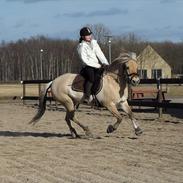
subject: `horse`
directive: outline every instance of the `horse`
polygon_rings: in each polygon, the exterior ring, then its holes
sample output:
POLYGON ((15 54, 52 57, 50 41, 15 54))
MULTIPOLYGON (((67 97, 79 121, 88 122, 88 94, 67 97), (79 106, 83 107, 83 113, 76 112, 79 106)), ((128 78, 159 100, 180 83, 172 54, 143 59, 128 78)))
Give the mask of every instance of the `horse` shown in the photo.
MULTIPOLYGON (((119 112, 119 108, 123 110, 129 117, 131 121, 136 135, 140 135, 143 131, 139 126, 129 105, 127 100, 128 96, 128 84, 135 86, 139 84, 140 80, 137 72, 138 66, 136 60, 131 58, 129 54, 122 54, 113 61, 103 73, 102 82, 102 86, 101 90, 97 93, 95 97, 100 104, 111 112, 117 120, 113 125, 109 125, 107 129, 107 133, 111 133, 115 131, 118 127, 122 121, 123 117, 119 112)), ((66 110, 65 120, 70 130, 72 138, 78 138, 80 137, 76 131, 71 124, 72 120, 84 130, 86 136, 93 137, 93 135, 90 130, 88 126, 86 126, 79 121, 76 116, 75 113, 77 110, 76 106, 82 102, 84 98, 84 94, 83 91, 76 91, 71 88, 76 77, 80 77, 83 85, 85 79, 79 74, 70 73, 66 73, 61 75, 52 81, 46 84, 45 88, 41 92, 39 100, 39 107, 37 113, 29 123, 34 125, 38 122, 45 112, 46 108, 46 98, 48 90, 51 88, 53 98, 64 106, 66 110)), ((93 96, 90 96, 90 105, 94 98, 93 96)))

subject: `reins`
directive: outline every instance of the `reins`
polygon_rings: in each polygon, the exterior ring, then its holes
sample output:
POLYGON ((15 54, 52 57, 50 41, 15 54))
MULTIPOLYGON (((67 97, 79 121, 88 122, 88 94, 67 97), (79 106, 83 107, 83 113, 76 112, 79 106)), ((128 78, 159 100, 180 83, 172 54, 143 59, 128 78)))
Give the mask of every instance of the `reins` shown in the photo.
MULTIPOLYGON (((128 68, 125 69, 125 71, 127 71, 122 74, 116 73, 111 71, 105 70, 104 75, 109 73, 113 74, 117 76, 117 79, 116 79, 119 84, 120 82, 120 78, 124 76, 128 83, 129 82, 130 82, 134 76, 139 76, 138 73, 134 73, 134 72, 129 74, 128 72, 128 68)), ((124 65, 126 63, 125 61, 124 65)))

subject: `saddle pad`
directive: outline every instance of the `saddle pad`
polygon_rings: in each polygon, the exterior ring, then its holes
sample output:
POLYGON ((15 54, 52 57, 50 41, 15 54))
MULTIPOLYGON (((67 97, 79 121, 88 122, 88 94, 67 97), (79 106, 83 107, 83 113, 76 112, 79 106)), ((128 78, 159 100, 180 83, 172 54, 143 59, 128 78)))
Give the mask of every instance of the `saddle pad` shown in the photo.
POLYGON ((85 79, 80 75, 77 75, 74 79, 72 85, 72 90, 79 92, 83 92, 84 90, 84 83, 85 79))
MULTIPOLYGON (((82 92, 84 91, 84 84, 85 80, 81 75, 77 75, 74 79, 72 85, 72 89, 73 91, 82 92)), ((103 80, 101 77, 101 79, 95 82, 92 88, 92 94, 96 95, 101 91, 103 84, 103 80)))

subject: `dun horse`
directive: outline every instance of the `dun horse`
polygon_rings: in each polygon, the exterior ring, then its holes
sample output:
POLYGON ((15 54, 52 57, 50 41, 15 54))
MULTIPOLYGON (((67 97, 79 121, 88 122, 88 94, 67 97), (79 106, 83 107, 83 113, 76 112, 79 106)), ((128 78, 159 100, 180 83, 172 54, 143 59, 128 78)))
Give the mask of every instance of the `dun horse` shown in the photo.
MULTIPOLYGON (((131 121, 136 135, 141 135, 142 131, 138 125, 130 108, 127 101, 128 93, 128 82, 132 85, 138 85, 140 81, 137 72, 137 65, 136 61, 131 58, 127 53, 125 56, 123 54, 113 61, 103 73, 103 84, 102 88, 98 94, 96 94, 96 98, 100 104, 105 107, 115 116, 117 120, 115 124, 109 125, 107 129, 107 133, 111 133, 117 129, 121 122, 124 117, 118 112, 118 108, 122 108, 129 117, 131 121)), ((76 91, 72 89, 72 86, 77 74, 67 73, 60 76, 54 80, 47 84, 44 90, 41 94, 39 104, 39 108, 37 113, 30 123, 35 124, 43 115, 45 111, 46 107, 46 98, 48 89, 51 88, 52 94, 55 100, 60 102, 64 106, 66 110, 66 114, 65 119, 70 130, 71 134, 73 138, 79 137, 75 129, 72 127, 71 122, 74 122, 82 128, 87 136, 92 136, 92 134, 88 127, 81 123, 76 117, 75 113, 77 104, 82 103, 84 93, 81 91, 76 91)), ((90 96, 90 100, 92 101, 94 97, 90 96)), ((83 76, 79 76, 83 81, 84 82, 83 76)))

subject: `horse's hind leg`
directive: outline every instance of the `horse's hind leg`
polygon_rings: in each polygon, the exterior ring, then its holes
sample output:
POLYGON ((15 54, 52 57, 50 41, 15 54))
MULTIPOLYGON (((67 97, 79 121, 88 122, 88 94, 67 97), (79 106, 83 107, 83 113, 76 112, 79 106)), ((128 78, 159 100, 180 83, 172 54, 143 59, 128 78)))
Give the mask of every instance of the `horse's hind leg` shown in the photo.
POLYGON ((79 122, 80 121, 76 118, 75 113, 75 111, 73 111, 69 114, 72 116, 70 116, 72 121, 73 121, 78 125, 84 130, 86 136, 90 137, 94 137, 93 136, 91 132, 88 127, 89 126, 85 126, 79 122))
POLYGON ((62 100, 62 104, 65 106, 66 110, 66 114, 65 119, 70 130, 72 137, 75 138, 79 137, 79 136, 74 128, 72 127, 71 122, 71 113, 74 109, 74 105, 71 98, 69 96, 65 95, 63 96, 62 96, 64 100, 62 100))
POLYGON ((87 136, 92 136, 92 134, 87 126, 85 126, 79 122, 79 121, 75 116, 75 107, 73 102, 71 98, 67 96, 65 96, 65 102, 63 102, 63 104, 67 110, 66 118, 65 119, 68 125, 71 132, 71 135, 74 137, 78 137, 78 135, 75 129, 71 126, 71 121, 69 120, 71 120, 81 127, 84 131, 87 136))
POLYGON ((137 123, 135 118, 134 117, 133 113, 130 107, 127 102, 127 101, 120 103, 120 107, 121 106, 125 113, 127 113, 132 122, 134 130, 135 130, 135 134, 138 135, 142 134, 144 132, 142 130, 137 123))
POLYGON ((71 124, 70 115, 69 111, 67 111, 65 119, 70 130, 71 134, 73 138, 79 138, 80 137, 77 133, 75 129, 73 128, 71 124))

